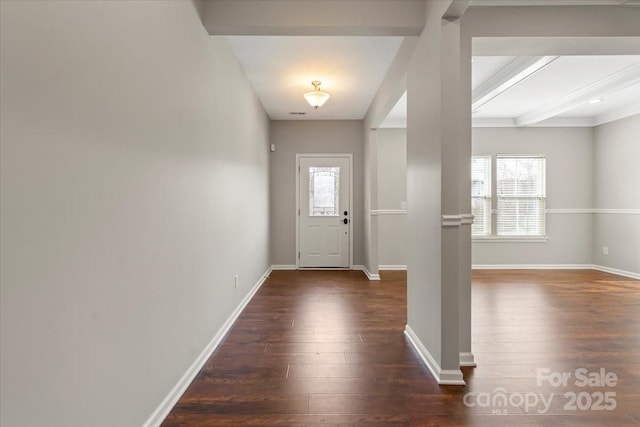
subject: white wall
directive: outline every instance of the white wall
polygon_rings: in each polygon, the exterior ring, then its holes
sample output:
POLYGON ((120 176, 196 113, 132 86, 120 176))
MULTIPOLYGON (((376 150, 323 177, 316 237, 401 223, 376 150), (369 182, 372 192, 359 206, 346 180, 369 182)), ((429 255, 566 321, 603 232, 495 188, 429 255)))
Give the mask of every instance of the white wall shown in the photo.
MULTIPOLYGON (((590 209, 593 205, 593 133, 591 128, 473 128, 473 155, 520 154, 542 154, 546 156, 547 187, 547 209, 590 209)), ((586 213, 548 213, 546 219, 546 229, 548 241, 540 243, 484 242, 474 241, 472 248, 472 264, 478 265, 531 264, 590 264, 593 231, 593 215, 586 213)), ((493 209, 498 205, 495 197, 493 197, 493 209)), ((496 214, 491 218, 495 224, 496 214)))
POLYGON ((599 265, 640 275, 640 140, 640 114, 632 117, 595 127, 595 207, 598 211, 595 215, 595 237, 593 251, 594 262, 599 265), (611 209, 631 211, 633 213, 611 213, 611 209), (602 250, 604 246, 608 247, 609 255, 605 256, 602 250))
POLYGON ((271 142, 276 145, 276 151, 270 154, 270 184, 271 226, 270 230, 271 250, 271 262, 275 265, 296 265, 295 252, 295 193, 296 153, 353 153, 353 195, 354 205, 351 219, 353 223, 354 258, 353 264, 362 265, 364 261, 364 223, 363 219, 364 205, 364 185, 363 181, 364 141, 362 121, 295 121, 273 121, 271 125, 271 142))
POLYGON ((406 266, 408 241, 407 230, 407 213, 397 211, 406 211, 407 185, 407 150, 406 129, 378 129, 378 138, 377 198, 378 204, 378 250, 379 264, 383 266, 406 266))
POLYGON ((208 37, 190 1, 73 2, 65 1, 1 1, 1 378, 1 425, 8 426, 141 426, 268 267, 268 119, 224 39, 208 37), (233 290, 234 273, 240 276, 240 290, 233 290))

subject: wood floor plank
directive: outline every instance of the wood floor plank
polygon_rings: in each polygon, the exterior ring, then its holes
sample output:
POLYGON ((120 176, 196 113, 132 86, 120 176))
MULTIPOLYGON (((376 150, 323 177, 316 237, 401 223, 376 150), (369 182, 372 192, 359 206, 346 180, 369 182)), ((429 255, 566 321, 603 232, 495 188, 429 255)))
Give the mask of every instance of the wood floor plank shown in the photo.
POLYGON ((366 415, 283 415, 279 417, 268 415, 196 415, 187 417, 171 414, 163 426, 168 427, 251 427, 255 426, 266 427, 390 427, 410 427, 409 418, 403 415, 386 415, 382 414, 366 415))
POLYGON ((165 421, 162 427, 259 426, 356 426, 360 427, 473 426, 611 426, 640 427, 640 282, 597 271, 478 270, 473 272, 473 350, 479 367, 463 369, 466 386, 439 386, 403 336, 406 319, 406 272, 381 272, 382 281, 370 283, 361 272, 337 271, 274 271, 252 300, 165 421), (615 386, 580 387, 571 382, 561 386, 537 382, 538 369, 574 373, 580 367, 596 373, 601 367, 619 376, 615 386), (599 392, 615 392, 616 407, 610 411, 568 410, 566 393, 586 393, 593 398, 599 392), (507 406, 485 405, 501 393, 510 400, 507 406), (550 405, 525 403, 524 397, 534 395, 546 398, 550 405))
POLYGON ((628 417, 591 415, 587 416, 563 415, 540 415, 536 416, 526 415, 474 415, 473 417, 462 415, 456 416, 410 416, 410 423, 411 427, 465 427, 469 426, 478 427, 588 427, 603 427, 607 426, 626 427, 638 427, 638 424, 628 417))

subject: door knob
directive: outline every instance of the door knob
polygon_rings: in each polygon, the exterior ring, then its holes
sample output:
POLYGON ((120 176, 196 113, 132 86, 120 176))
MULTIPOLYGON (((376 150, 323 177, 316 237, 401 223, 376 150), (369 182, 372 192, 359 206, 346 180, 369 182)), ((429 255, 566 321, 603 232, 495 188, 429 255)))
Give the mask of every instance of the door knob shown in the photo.
POLYGON ((349 220, 346 218, 344 218, 343 221, 344 224, 348 224, 349 220))

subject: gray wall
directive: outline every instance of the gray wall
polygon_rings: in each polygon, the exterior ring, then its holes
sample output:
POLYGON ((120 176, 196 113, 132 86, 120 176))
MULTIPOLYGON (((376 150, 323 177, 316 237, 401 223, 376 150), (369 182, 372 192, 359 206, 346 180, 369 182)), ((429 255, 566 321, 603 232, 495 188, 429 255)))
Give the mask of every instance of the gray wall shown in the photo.
MULTIPOLYGON (((543 243, 481 242, 473 242, 473 265, 532 264, 594 264, 640 274, 640 178, 640 170, 634 162, 640 157, 640 146, 635 139, 640 133, 640 115, 592 128, 473 128, 473 155, 517 154, 544 154, 547 159, 547 227, 548 241, 543 243), (597 214, 568 212, 562 210, 583 209, 589 211, 596 208, 597 214), (611 209, 633 210, 626 213, 611 213, 611 209), (603 246, 608 246, 609 256, 603 255, 603 246)), ((406 195, 406 129, 380 129, 377 133, 377 210, 400 210, 400 203, 406 195)), ((407 258, 406 215, 379 213, 378 218, 378 256, 380 265, 405 265, 407 258)))
POLYGON ((599 210, 595 215, 595 238, 593 250, 593 259, 596 264, 629 272, 640 275, 640 144, 638 139, 640 135, 640 115, 595 127, 595 208, 599 210), (611 213, 606 211, 613 209, 632 210, 636 213, 611 213), (609 255, 605 256, 602 250, 604 246, 608 247, 609 255))
MULTIPOLYGON (((594 217, 591 213, 568 213, 554 212, 555 209, 592 209, 594 205, 594 153, 593 130, 589 128, 473 128, 473 155, 520 154, 544 154, 547 159, 547 208, 552 210, 547 216, 547 227, 548 241, 543 243, 473 242, 473 264, 490 265, 517 264, 591 264, 594 217)), ((400 200, 406 192, 406 156, 403 163, 401 156, 406 154, 406 129, 380 129, 378 133, 378 209, 400 209, 400 200)), ((407 260, 406 227, 406 216, 380 214, 379 219, 379 265, 405 265, 407 260)), ((637 217, 626 214, 625 218, 630 220, 637 217)))
MULTIPOLYGON (((593 133, 591 128, 474 128, 473 133, 473 155, 518 154, 542 154, 546 155, 547 189, 547 209, 590 209, 593 205, 593 133)), ((590 264, 593 231, 593 215, 586 213, 548 213, 547 218, 547 230, 548 241, 542 243, 482 242, 474 241, 472 249, 472 261, 473 265, 532 264, 590 264)), ((493 209, 498 201, 493 197, 493 209)), ((492 220, 495 225, 496 218, 494 214, 492 220)))
POLYGON ((377 178, 378 210, 382 212, 378 213, 378 256, 380 265, 395 266, 406 266, 408 241, 407 240, 407 213, 390 212, 384 213, 390 210, 406 210, 407 180, 407 149, 406 129, 379 129, 378 134, 378 161, 377 178))
POLYGON ((1 2, 1 9, 1 337, 1 425, 6 426, 140 426, 156 408, 268 267, 268 119, 224 39, 208 37, 191 2, 1 2), (234 290, 234 274, 240 274, 240 289, 234 290))
POLYGON ((271 252, 271 263, 275 265, 295 265, 295 193, 296 153, 352 153, 354 168, 353 172, 354 202, 352 219, 353 224, 354 257, 353 264, 362 265, 364 261, 364 228, 363 224, 364 200, 363 168, 364 158, 363 128, 362 121, 273 121, 271 125, 271 142, 276 145, 276 151, 270 154, 270 196, 271 226, 270 230, 271 252))

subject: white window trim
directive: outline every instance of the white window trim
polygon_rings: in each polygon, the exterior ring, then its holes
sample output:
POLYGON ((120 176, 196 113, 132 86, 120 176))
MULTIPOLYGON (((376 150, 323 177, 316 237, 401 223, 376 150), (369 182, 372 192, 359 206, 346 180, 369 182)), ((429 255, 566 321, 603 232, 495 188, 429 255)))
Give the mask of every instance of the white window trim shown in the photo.
MULTIPOLYGON (((478 155, 472 156, 472 158, 481 158, 488 159, 489 166, 488 173, 488 178, 489 184, 488 191, 487 195, 483 196, 471 196, 472 203, 474 199, 483 199, 489 203, 488 210, 488 214, 486 219, 488 227, 488 234, 472 234, 472 238, 477 238, 475 237, 484 238, 491 237, 492 235, 494 225, 493 216, 493 197, 494 189, 493 180, 494 175, 493 171, 494 167, 494 159, 492 155, 488 154, 478 155)), ((474 219, 475 222, 475 216, 474 219)))
POLYGON ((546 236, 530 236, 532 237, 524 236, 475 236, 472 238, 472 242, 487 243, 503 243, 507 242, 512 243, 543 243, 548 241, 548 237, 546 236))
MULTIPOLYGON (((472 243, 545 243, 549 240, 546 234, 547 228, 547 215, 550 213, 548 208, 545 211, 545 235, 536 236, 516 235, 497 235, 497 225, 497 209, 492 206, 497 205, 498 196, 495 188, 497 184, 497 172, 496 170, 498 157, 537 157, 545 159, 545 186, 547 178, 546 155, 542 154, 513 154, 495 153, 493 154, 483 154, 473 155, 473 157, 491 157, 490 163, 491 167, 490 175, 491 183, 491 195, 489 198, 491 201, 491 211, 490 226, 491 228, 490 235, 472 235, 472 243)), ((544 199, 546 206, 547 196, 545 193, 544 199)))
MULTIPOLYGON (((544 200, 545 207, 544 211, 543 226, 544 235, 504 235, 499 234, 497 229, 498 225, 498 209, 495 209, 496 213, 495 228, 492 228, 492 233, 495 232, 491 237, 499 238, 503 240, 515 239, 524 242, 532 242, 530 239, 546 241, 547 218, 546 207, 547 196, 546 193, 547 170, 546 159, 546 155, 542 154, 507 154, 497 153, 494 157, 495 172, 492 176, 493 184, 497 185, 497 181, 498 177, 497 168, 499 158, 538 158, 544 160, 544 196, 525 196, 521 198, 536 198, 540 200, 544 200)), ((501 197, 496 189, 495 196, 496 208, 501 197)))

